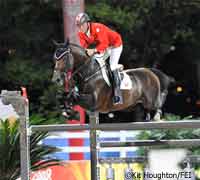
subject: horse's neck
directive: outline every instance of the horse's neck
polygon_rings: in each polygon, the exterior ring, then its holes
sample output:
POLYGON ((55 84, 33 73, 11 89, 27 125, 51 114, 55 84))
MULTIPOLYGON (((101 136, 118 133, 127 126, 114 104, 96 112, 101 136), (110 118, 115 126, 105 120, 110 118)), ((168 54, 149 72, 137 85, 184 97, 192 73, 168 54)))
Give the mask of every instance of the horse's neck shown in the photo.
POLYGON ((93 75, 93 74, 97 73, 99 67, 97 63, 94 59, 88 58, 90 59, 88 59, 83 63, 85 64, 82 64, 83 67, 81 71, 84 76, 88 78, 88 77, 93 75))
POLYGON ((86 54, 85 50, 79 46, 74 44, 71 44, 72 53, 74 58, 74 69, 75 71, 79 71, 81 73, 82 77, 87 79, 88 78, 93 78, 93 73, 96 77, 97 72, 99 74, 101 71, 99 66, 97 62, 93 59, 89 57, 86 54))
POLYGON ((100 66, 98 65, 97 61, 93 60, 95 59, 89 59, 85 61, 85 63, 80 66, 75 70, 79 70, 77 69, 81 70, 79 72, 80 76, 79 76, 82 83, 81 84, 82 88, 85 87, 89 86, 88 85, 92 87, 93 85, 95 88, 96 84, 96 80, 100 78, 101 79, 103 79, 101 72, 100 66))
POLYGON ((74 68, 76 69, 83 65, 89 58, 86 54, 84 50, 80 47, 78 45, 74 45, 73 43, 72 48, 72 53, 74 60, 74 68))
POLYGON ((80 54, 76 52, 77 53, 73 53, 74 61, 74 69, 80 69, 81 67, 82 71, 88 71, 90 72, 93 71, 91 72, 95 71, 96 66, 96 62, 92 61, 94 60, 89 57, 83 54, 80 54))
POLYGON ((78 69, 80 67, 84 65, 87 60, 88 59, 83 56, 77 55, 79 54, 75 54, 73 55, 74 59, 74 69, 78 69))

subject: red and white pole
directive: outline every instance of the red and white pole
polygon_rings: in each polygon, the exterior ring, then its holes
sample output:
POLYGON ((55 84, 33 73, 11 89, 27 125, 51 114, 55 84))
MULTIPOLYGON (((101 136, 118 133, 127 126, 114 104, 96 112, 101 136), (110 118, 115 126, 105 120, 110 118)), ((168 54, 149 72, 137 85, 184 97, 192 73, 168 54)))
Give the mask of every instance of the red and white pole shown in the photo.
MULTIPOLYGON (((77 28, 75 24, 75 18, 80 12, 84 12, 84 0, 62 0, 63 14, 64 33, 64 37, 66 41, 68 38, 70 42, 77 44, 79 44, 79 41, 77 35, 77 28)), ((73 110, 79 112, 79 115, 80 119, 78 120, 68 120, 67 123, 72 124, 84 124, 85 122, 85 110, 81 107, 79 106, 75 106, 74 105, 73 110)), ((69 144, 69 146, 73 146, 78 147, 84 146, 84 140, 83 138, 79 138, 73 139, 73 138, 68 140, 69 144)), ((82 152, 78 152, 74 153, 73 152, 69 153, 69 159, 72 160, 83 160, 84 158, 84 153, 82 152)), ((65 80, 65 89, 67 93, 69 90, 68 80, 69 80, 72 74, 72 71, 68 71, 70 72, 67 72, 67 76, 65 80)), ((75 133, 78 131, 74 132, 75 133)))

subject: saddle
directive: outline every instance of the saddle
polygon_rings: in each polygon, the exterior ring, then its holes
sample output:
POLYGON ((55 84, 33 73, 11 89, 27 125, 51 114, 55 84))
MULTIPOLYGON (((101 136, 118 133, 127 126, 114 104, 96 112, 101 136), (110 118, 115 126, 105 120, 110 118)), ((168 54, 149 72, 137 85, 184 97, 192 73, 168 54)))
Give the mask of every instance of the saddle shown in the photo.
MULTIPOLYGON (((102 74, 103 78, 108 86, 111 87, 114 85, 110 82, 114 82, 114 80, 112 72, 110 67, 109 62, 108 60, 109 56, 106 56, 100 59, 101 58, 96 58, 96 56, 94 57, 95 59, 98 63, 101 69, 102 74)), ((131 89, 132 87, 132 82, 129 76, 124 70, 124 66, 122 64, 118 64, 118 65, 115 70, 117 70, 119 72, 120 76, 120 81, 121 79, 120 85, 120 89, 131 89)))

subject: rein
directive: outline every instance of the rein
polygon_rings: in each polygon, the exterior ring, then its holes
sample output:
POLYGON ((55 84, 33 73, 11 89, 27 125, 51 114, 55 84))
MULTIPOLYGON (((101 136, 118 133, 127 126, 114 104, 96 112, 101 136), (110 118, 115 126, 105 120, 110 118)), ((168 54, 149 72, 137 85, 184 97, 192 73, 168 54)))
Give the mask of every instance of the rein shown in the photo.
MULTIPOLYGON (((88 60, 77 69, 73 72, 75 73, 72 73, 72 77, 79 73, 79 71, 81 71, 83 67, 89 64, 90 62, 91 64, 92 58, 88 58, 90 59, 88 60)), ((103 66, 98 68, 95 72, 88 77, 86 78, 87 77, 83 77, 84 81, 85 82, 86 82, 98 73, 101 69, 107 65, 106 63, 104 66, 103 64, 103 66)), ((76 44, 72 43, 70 44, 72 45, 80 49, 82 49, 80 50, 86 54, 86 51, 80 46, 76 44)))
MULTIPOLYGON (((80 73, 80 72, 84 67, 89 65, 91 63, 92 59, 91 57, 89 60, 88 60, 77 69, 74 71, 74 74, 73 72, 71 77, 73 78, 76 74, 80 73)), ((94 76, 100 71, 101 71, 102 68, 106 66, 106 64, 101 67, 99 65, 99 69, 98 67, 97 70, 92 74, 87 77, 88 76, 84 77, 83 78, 84 82, 86 82, 94 76)))

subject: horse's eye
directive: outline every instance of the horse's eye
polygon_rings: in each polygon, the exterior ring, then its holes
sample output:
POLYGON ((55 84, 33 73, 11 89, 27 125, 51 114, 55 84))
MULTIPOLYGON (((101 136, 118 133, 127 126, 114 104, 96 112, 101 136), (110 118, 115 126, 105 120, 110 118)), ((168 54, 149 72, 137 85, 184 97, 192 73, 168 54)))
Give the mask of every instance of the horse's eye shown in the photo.
POLYGON ((61 48, 60 50, 63 52, 67 50, 66 48, 61 48))
POLYGON ((62 48, 61 48, 56 51, 56 55, 57 57, 61 55, 65 50, 62 48))

